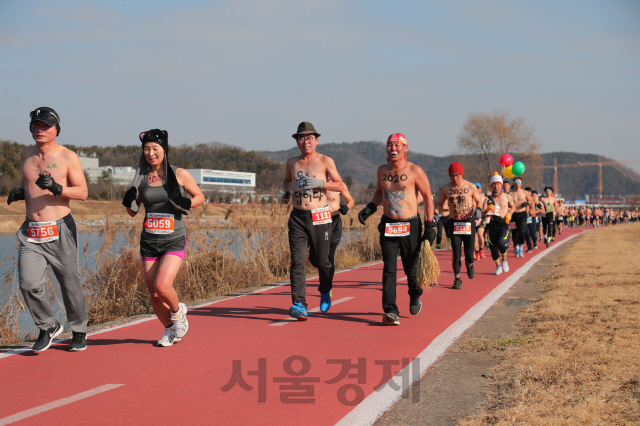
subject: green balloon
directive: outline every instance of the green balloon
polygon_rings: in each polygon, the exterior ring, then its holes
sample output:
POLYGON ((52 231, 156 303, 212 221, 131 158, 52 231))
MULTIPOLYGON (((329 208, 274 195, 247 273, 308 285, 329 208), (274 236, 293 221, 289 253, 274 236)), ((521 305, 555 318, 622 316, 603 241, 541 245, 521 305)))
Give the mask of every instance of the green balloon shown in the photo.
POLYGON ((512 165, 512 172, 515 176, 519 176, 523 174, 525 171, 525 165, 521 162, 517 162, 512 165))

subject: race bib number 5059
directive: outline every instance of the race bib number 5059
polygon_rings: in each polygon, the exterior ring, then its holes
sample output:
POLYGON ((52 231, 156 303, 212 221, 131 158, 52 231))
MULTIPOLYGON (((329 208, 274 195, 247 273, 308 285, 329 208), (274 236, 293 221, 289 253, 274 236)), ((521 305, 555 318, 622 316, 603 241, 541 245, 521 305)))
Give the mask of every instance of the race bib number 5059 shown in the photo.
POLYGON ((147 218, 144 225, 146 232, 153 234, 170 234, 174 232, 174 214, 151 213, 147 213, 147 218))
POLYGON ((56 221, 52 221, 48 222, 29 222, 28 233, 28 237, 27 241, 37 243, 44 243, 52 241, 59 239, 59 235, 57 226, 56 221))

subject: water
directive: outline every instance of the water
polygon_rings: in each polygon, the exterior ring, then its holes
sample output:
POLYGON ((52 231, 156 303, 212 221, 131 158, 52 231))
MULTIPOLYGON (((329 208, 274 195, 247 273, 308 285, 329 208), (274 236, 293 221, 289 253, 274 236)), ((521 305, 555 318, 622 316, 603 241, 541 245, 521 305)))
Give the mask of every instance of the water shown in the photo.
MULTIPOLYGON (((9 268, 13 268, 14 281, 0 283, 0 311, 8 302, 14 287, 17 291, 17 281, 18 273, 16 260, 18 256, 18 241, 15 233, 0 234, 0 276, 4 276, 9 268)), ((80 252, 80 268, 88 267, 92 269, 95 267, 95 254, 102 246, 104 238, 100 236, 99 230, 80 230, 78 234, 78 245, 80 252), (85 242, 88 242, 88 258, 83 255, 85 242)), ((248 242, 245 237, 236 231, 223 229, 217 229, 209 231, 209 239, 221 238, 224 245, 225 241, 228 249, 236 256, 240 254, 243 244, 260 243, 254 240, 248 242)), ((18 324, 22 329, 32 333, 36 332, 34 323, 29 312, 25 310, 18 313, 18 324)), ((58 303, 54 303, 53 307, 56 317, 61 324, 66 324, 66 320, 62 306, 58 303)), ((125 231, 116 232, 115 248, 127 245, 125 231)), ((353 238, 357 238, 362 232, 358 230, 344 230, 342 238, 343 242, 353 238)), ((49 267, 50 279, 59 301, 62 301, 59 285, 49 267)), ((22 301, 22 294, 18 295, 22 301)))
MULTIPOLYGON (((16 260, 18 256, 18 241, 14 232, 9 234, 0 234, 0 269, 0 273, 3 277, 9 268, 13 269, 14 280, 12 281, 0 284, 0 309, 8 303, 13 288, 17 289, 17 283, 18 273, 16 260)), ((95 267, 95 255, 91 255, 98 251, 102 245, 104 238, 101 238, 98 231, 83 230, 78 232, 78 246, 82 252, 85 242, 88 242, 88 258, 85 258, 81 252, 80 257, 81 268, 87 266, 91 268, 95 267)), ((28 311, 20 311, 18 314, 18 324, 22 329, 32 333, 35 331, 35 325, 28 311)), ((66 320, 63 308, 57 303, 53 303, 53 307, 56 317, 61 324, 65 324, 66 320)), ((53 284, 58 300, 63 301, 58 283, 49 267, 50 280, 53 284)), ((118 247, 126 245, 125 236, 125 232, 116 232, 116 244, 118 247)), ((22 294, 18 295, 22 300, 22 294)))

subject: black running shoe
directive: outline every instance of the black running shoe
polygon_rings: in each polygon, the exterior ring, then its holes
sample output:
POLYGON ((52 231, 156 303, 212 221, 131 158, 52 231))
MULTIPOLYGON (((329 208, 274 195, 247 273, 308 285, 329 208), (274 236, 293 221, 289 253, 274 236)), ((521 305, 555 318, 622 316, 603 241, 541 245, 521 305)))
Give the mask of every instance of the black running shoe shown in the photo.
POLYGON ((462 282, 460 278, 458 277, 459 278, 455 278, 454 283, 452 287, 454 289, 460 289, 462 284, 462 282))
POLYGON ((37 340, 34 344, 32 348, 34 352, 40 352, 44 351, 49 348, 53 341, 53 339, 62 333, 63 329, 59 322, 56 320, 54 326, 45 330, 41 329, 37 340))
POLYGON ((410 300, 410 311, 411 315, 416 315, 421 311, 422 305, 419 295, 415 297, 411 297, 410 300))
POLYGON ((399 325, 399 316, 395 313, 385 313, 383 317, 383 324, 388 325, 399 325))
POLYGON ((77 332, 73 332, 73 336, 72 341, 70 348, 70 351, 82 351, 86 349, 87 347, 86 333, 77 332))
POLYGON ((473 264, 467 266, 467 272, 468 278, 473 279, 475 276, 475 269, 473 264))

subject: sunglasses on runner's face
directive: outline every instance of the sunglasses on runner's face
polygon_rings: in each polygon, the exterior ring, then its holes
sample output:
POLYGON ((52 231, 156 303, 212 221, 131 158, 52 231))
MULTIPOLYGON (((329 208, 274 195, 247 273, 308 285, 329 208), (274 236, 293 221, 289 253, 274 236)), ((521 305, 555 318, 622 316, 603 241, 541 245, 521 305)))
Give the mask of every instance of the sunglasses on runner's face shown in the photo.
POLYGON ((58 116, 54 113, 50 111, 46 110, 43 111, 39 110, 35 110, 31 112, 30 113, 30 118, 33 120, 39 118, 47 118, 52 117, 58 122, 60 121, 59 120, 58 116))

